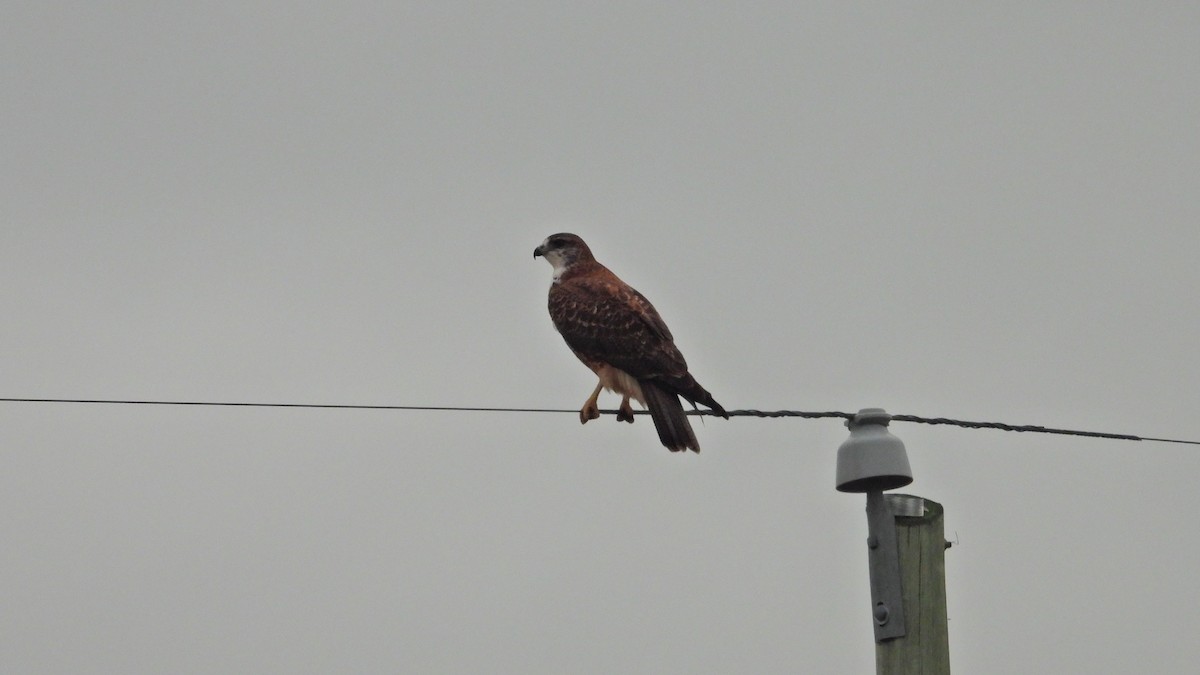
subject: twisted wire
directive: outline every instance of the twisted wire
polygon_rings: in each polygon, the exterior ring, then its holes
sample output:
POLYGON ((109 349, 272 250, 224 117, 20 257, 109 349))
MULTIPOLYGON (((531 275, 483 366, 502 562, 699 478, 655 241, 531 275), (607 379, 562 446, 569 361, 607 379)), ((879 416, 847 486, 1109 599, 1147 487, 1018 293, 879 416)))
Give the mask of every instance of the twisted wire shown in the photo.
MULTIPOLYGON (((177 400, 58 398, 28 398, 0 397, 0 403, 38 403, 179 406, 244 407, 265 408, 382 410, 523 413, 565 413, 578 414, 578 410, 567 409, 499 407, 437 406, 252 402, 177 400)), ((1200 445, 1199 441, 1047 427, 1035 425, 1016 425, 999 422, 982 422, 899 414, 889 416, 894 421, 934 425, 946 425, 974 429, 994 429, 1003 431, 1054 434, 1132 441, 1149 441, 1181 444, 1200 445)), ((739 409, 726 411, 729 417, 782 418, 789 417, 811 419, 825 418, 854 419, 857 413, 834 411, 816 411, 739 409)), ((695 416, 718 416, 712 410, 689 410, 685 414, 695 416)), ((617 410, 605 409, 600 414, 615 415, 617 410)), ((649 411, 637 410, 634 415, 646 415, 649 411)))

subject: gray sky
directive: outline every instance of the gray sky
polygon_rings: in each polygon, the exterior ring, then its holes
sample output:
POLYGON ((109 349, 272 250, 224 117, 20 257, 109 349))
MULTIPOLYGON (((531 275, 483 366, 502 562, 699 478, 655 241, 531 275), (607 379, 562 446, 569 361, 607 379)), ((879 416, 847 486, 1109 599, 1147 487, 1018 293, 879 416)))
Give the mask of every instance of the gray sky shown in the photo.
MULTIPOLYGON (((885 4, 509 3, 125 3, 9 3, 0 22, 0 223, 1 396, 578 408, 595 382, 562 344, 544 310, 551 269, 530 252, 550 232, 571 230, 662 311, 698 379, 728 408, 889 411, 1197 439, 1200 134, 1200 8, 1184 3, 885 4)), ((629 427, 607 417, 581 428, 574 415, 94 406, 0 403, 0 669, 9 672, 854 673, 874 668, 862 498, 833 490, 834 456, 847 431, 835 420, 705 420, 701 456, 666 453, 646 417, 629 427)), ((1194 447, 895 424, 917 477, 908 491, 942 502, 954 546, 946 556, 952 664, 960 673, 1188 673, 1200 659, 1195 629, 1199 451, 1194 447)))

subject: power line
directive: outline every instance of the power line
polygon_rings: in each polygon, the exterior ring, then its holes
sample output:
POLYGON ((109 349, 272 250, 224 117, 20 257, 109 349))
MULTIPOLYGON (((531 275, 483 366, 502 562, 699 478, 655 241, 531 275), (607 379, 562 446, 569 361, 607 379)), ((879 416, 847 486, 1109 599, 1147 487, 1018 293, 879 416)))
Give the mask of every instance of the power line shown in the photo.
MULTIPOLYGON (((471 412, 518 413, 563 413, 578 414, 578 410, 564 409, 497 407, 437 406, 247 402, 124 399, 44 398, 16 398, 0 397, 0 403, 36 403, 170 406, 323 409, 471 412)), ((998 422, 980 422, 899 414, 890 416, 892 421, 937 425, 945 425, 976 429, 994 429, 1006 431, 1052 434, 1134 441, 1147 441, 1195 445, 1200 445, 1200 441, 1175 439, 1057 428, 1032 425, 1014 425, 998 422)), ((785 418, 792 417, 811 419, 827 418, 854 419, 855 413, 832 411, 819 412, 786 410, 766 411, 752 409, 728 410, 729 417, 785 418)), ((711 410, 689 410, 685 414, 696 416, 716 416, 711 410)), ((600 410, 601 414, 615 415, 617 410, 600 410)), ((649 411, 635 410, 634 415, 646 415, 649 411)))

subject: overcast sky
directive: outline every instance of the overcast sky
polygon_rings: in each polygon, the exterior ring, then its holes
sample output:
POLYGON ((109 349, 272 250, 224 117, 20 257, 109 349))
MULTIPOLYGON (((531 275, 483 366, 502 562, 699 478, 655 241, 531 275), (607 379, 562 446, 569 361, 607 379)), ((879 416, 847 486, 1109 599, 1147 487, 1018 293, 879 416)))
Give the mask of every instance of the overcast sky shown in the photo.
MULTIPOLYGON (((1200 7, 1192 3, 484 3, 138 2, 10 2, 0 14, 0 313, 0 396, 314 403, 579 408, 595 383, 555 333, 544 308, 551 268, 530 254, 548 233, 571 230, 661 310, 697 378, 726 408, 887 411, 1199 440, 1200 7)), ((0 671, 18 673, 242 672, 613 673, 866 673, 874 662, 862 497, 834 491, 835 451, 848 433, 838 420, 708 419, 696 426, 703 454, 669 454, 644 416, 634 426, 561 414, 164 407, 0 402, 0 671)), ((1185 673, 1200 661, 1196 630, 1200 447, 897 424, 917 480, 906 490, 944 504, 952 667, 960 673, 1185 673)))

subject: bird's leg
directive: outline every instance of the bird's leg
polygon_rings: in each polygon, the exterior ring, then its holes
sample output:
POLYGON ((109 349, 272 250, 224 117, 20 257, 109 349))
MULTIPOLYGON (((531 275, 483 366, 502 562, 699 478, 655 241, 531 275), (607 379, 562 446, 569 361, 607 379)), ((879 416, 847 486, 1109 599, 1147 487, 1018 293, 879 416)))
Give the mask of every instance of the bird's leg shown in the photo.
POLYGON ((630 423, 634 423, 634 418, 633 411, 630 404, 630 398, 628 395, 624 395, 616 416, 616 420, 630 423))
POLYGON ((600 417, 598 406, 598 397, 603 387, 602 383, 598 382, 597 386, 584 404, 580 411, 580 418, 581 424, 585 424, 592 419, 596 419, 600 417))

